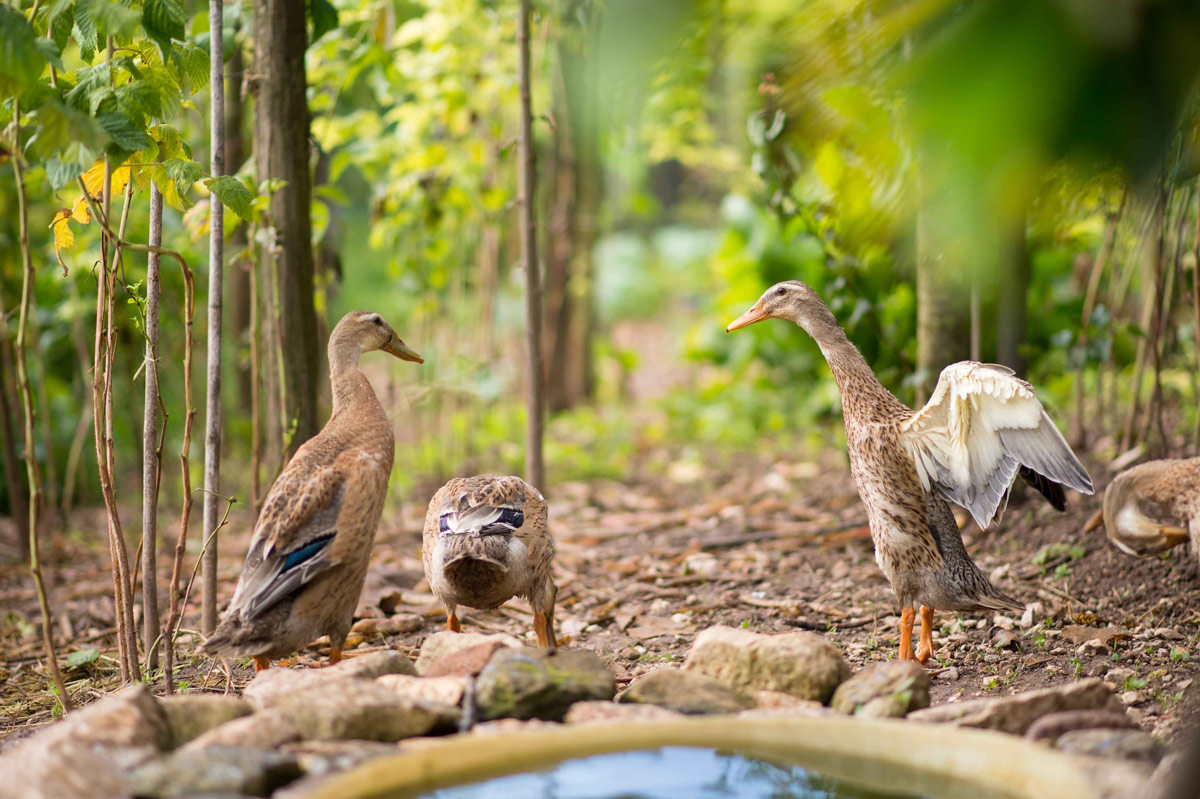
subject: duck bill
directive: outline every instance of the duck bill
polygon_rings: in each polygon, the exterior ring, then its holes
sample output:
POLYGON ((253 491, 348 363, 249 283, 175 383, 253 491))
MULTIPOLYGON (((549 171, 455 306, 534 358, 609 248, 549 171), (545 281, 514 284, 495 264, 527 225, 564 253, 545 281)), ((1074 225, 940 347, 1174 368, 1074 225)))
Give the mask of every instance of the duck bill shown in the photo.
POLYGON ((1181 528, 1169 526, 1164 526, 1160 528, 1167 549, 1168 549, 1187 542, 1190 538, 1187 530, 1181 528))
POLYGON ((1103 511, 1098 510, 1088 520, 1085 524, 1082 531, 1084 533, 1090 533, 1102 526, 1104 522, 1103 517, 1103 511))
POLYGON ((762 305, 761 301, 759 301, 742 315, 729 324, 726 329, 728 333, 745 327, 769 318, 769 315, 762 305))
POLYGON ((397 337, 394 334, 382 348, 386 352, 402 360, 419 363, 424 363, 423 358, 397 337))

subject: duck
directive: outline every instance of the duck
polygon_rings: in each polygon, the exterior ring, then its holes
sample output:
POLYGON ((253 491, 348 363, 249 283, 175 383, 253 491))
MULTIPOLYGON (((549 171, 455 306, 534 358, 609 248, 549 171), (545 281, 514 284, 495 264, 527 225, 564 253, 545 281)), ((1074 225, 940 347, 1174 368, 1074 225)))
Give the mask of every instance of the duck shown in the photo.
POLYGON ((890 582, 901 609, 900 659, 926 663, 933 654, 933 611, 1021 611, 1023 604, 999 591, 968 555, 949 503, 964 507, 982 530, 1002 513, 1015 478, 1020 475, 1060 510, 1066 507, 1065 487, 1092 495, 1092 480, 1035 395, 1031 385, 1004 366, 965 361, 946 366, 927 405, 915 411, 898 400, 879 380, 817 293, 808 284, 792 280, 773 285, 748 310, 726 327, 731 332, 770 318, 789 320, 804 329, 817 343, 832 372, 842 397, 844 422, 852 476, 867 513, 877 563, 890 582), (914 653, 911 641, 917 605, 921 617, 920 648, 914 653))
POLYGON ((463 606, 480 610, 493 610, 517 595, 528 600, 534 611, 534 628, 539 646, 553 650, 557 645, 554 627, 554 608, 557 590, 551 569, 555 546, 547 527, 547 502, 540 491, 516 476, 481 475, 451 479, 435 493, 428 506, 423 533, 422 560, 428 584, 447 609, 447 630, 462 632, 456 608, 463 606))
POLYGON ((1090 532, 1102 524, 1110 541, 1122 552, 1139 557, 1152 557, 1190 540, 1193 554, 1200 557, 1200 457, 1186 459, 1169 459, 1150 461, 1130 468, 1118 474, 1106 489, 1102 510, 1096 513, 1085 526, 1085 532, 1090 532))
POLYGON ((423 363, 423 357, 406 345, 379 313, 356 311, 344 315, 330 335, 327 349, 332 395, 332 416, 318 434, 301 445, 265 496, 235 592, 217 627, 204 643, 201 651, 215 657, 252 657, 256 673, 270 667, 271 660, 290 656, 323 634, 330 638, 329 665, 340 661, 364 581, 385 499, 394 456, 394 435, 391 423, 365 374, 358 367, 361 354, 379 350, 406 362, 423 363))

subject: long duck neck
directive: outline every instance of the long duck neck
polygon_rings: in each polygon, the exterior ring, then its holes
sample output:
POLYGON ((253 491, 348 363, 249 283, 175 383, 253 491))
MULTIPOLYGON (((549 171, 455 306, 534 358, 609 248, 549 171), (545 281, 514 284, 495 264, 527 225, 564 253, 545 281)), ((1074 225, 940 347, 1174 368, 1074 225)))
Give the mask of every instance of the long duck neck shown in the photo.
POLYGON ((831 370, 843 399, 843 406, 845 415, 860 415, 858 411, 881 403, 887 405, 900 402, 883 386, 856 346, 852 343, 827 306, 819 301, 807 308, 802 318, 794 319, 817 343, 831 370))
POLYGON ((365 376, 358 367, 358 362, 363 350, 360 343, 347 337, 338 336, 336 330, 328 344, 327 350, 330 372, 333 415, 349 405, 365 391, 374 396, 373 391, 365 376))

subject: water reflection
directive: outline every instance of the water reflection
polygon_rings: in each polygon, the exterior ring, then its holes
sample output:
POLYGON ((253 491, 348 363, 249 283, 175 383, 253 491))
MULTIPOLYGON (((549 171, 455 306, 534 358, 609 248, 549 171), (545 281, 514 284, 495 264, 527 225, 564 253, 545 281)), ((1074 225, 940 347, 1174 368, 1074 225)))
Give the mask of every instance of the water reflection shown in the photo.
POLYGON ((547 771, 499 778, 470 785, 443 789, 423 795, 423 799, 896 799, 897 794, 886 795, 864 790, 812 772, 798 766, 781 765, 763 760, 701 748, 667 747, 657 750, 609 754, 567 761, 547 771))

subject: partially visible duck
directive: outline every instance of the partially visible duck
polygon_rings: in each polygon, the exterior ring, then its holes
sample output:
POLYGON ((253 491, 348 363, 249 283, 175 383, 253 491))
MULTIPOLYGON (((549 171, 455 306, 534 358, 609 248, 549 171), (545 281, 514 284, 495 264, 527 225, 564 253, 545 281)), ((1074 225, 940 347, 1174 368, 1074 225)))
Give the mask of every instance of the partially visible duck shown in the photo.
POLYGON ((433 497, 427 510, 422 547, 424 571, 433 591, 447 607, 447 629, 457 632, 462 628, 456 612, 459 605, 482 610, 494 609, 515 596, 526 597, 534 610, 534 628, 540 646, 554 648, 557 644, 554 629, 554 605, 557 590, 550 570, 555 548, 547 528, 547 505, 539 490, 515 476, 482 475, 449 480, 433 497))
POLYGON ((1121 551, 1139 557, 1151 557, 1190 540, 1193 554, 1200 558, 1200 457, 1188 459, 1171 459, 1146 462, 1121 472, 1106 489, 1103 510, 1092 518, 1085 527, 1085 531, 1091 531, 1103 523, 1109 540, 1121 551))

